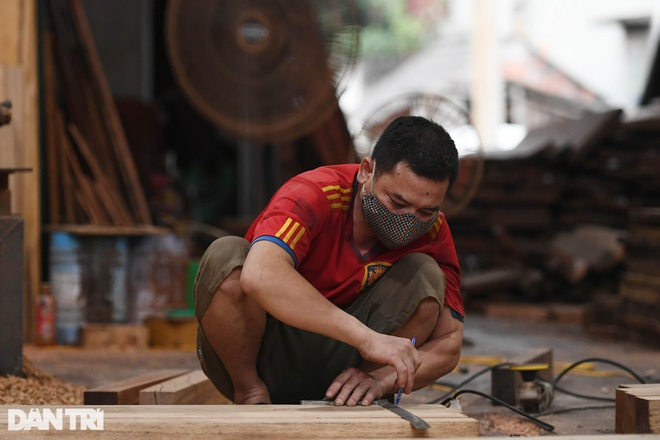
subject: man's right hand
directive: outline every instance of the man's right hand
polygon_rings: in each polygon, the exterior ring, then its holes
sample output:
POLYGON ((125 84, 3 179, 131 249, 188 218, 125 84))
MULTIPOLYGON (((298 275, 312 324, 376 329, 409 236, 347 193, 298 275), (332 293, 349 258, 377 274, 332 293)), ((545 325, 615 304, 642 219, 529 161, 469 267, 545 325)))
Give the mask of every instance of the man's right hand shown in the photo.
POLYGON ((410 339, 387 335, 374 332, 372 337, 369 338, 366 343, 361 346, 357 347, 362 358, 365 360, 378 365, 389 365, 393 367, 397 374, 396 385, 406 393, 410 393, 413 389, 415 373, 421 364, 421 357, 417 350, 412 344, 410 339))

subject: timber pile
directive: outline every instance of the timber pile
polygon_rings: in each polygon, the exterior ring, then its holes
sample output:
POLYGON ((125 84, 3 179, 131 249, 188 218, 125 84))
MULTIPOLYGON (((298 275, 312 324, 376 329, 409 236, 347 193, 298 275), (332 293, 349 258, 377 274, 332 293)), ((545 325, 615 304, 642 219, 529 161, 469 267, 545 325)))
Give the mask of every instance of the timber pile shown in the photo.
POLYGON ((46 138, 46 155, 48 210, 49 222, 54 225, 84 224, 127 227, 152 224, 148 205, 125 134, 97 53, 91 32, 80 0, 47 0, 49 27, 43 38, 43 66, 46 138))
POLYGON ((618 434, 629 434, 633 433, 644 434, 651 433, 660 434, 660 384, 633 384, 629 385, 621 385, 617 388, 616 393, 615 432, 618 434))
POLYGON ((469 208, 450 220, 464 275, 463 292, 466 297, 491 300, 582 303, 594 300, 602 294, 610 298, 598 307, 622 307, 630 316, 622 315, 615 327, 619 329, 639 324, 644 316, 643 332, 660 343, 659 303, 657 296, 659 279, 652 269, 658 266, 660 219, 660 111, 656 109, 642 120, 624 120, 621 111, 615 110, 531 132, 516 150, 487 156, 483 181, 469 208))

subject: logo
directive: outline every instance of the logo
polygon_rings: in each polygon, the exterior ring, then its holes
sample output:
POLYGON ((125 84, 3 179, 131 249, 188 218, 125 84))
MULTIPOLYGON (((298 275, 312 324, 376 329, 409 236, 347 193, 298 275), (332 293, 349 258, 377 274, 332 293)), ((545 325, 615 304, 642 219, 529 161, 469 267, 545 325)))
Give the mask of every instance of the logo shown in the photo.
POLYGON ((60 408, 53 411, 49 408, 33 408, 27 413, 20 409, 7 409, 8 431, 29 430, 34 429, 43 431, 53 428, 56 430, 64 430, 66 427, 69 430, 104 430, 104 411, 100 409, 84 408, 60 408))
POLYGON ((362 284, 361 290, 371 287, 383 274, 385 274, 391 265, 391 263, 381 262, 376 262, 365 266, 365 272, 362 284))

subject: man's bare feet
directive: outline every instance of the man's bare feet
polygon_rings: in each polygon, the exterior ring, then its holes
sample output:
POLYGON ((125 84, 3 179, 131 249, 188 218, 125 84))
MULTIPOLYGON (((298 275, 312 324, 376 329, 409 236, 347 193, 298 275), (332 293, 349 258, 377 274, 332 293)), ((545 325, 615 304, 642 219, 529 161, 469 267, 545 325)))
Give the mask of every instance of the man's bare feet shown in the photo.
POLYGON ((259 404, 271 404, 271 401, 269 393, 265 384, 262 383, 258 386, 242 391, 235 389, 234 394, 234 403, 238 405, 259 404))

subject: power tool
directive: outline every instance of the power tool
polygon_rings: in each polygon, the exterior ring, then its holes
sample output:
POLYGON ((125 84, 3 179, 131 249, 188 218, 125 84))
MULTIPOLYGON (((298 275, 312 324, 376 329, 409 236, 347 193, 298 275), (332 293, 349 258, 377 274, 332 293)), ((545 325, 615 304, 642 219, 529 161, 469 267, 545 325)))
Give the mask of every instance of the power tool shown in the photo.
POLYGON ((553 400, 553 389, 552 384, 538 377, 538 372, 549 369, 549 364, 521 364, 519 365, 510 365, 509 369, 520 373, 522 381, 517 387, 515 394, 516 406, 523 411, 531 413, 538 413, 548 408, 553 400))

